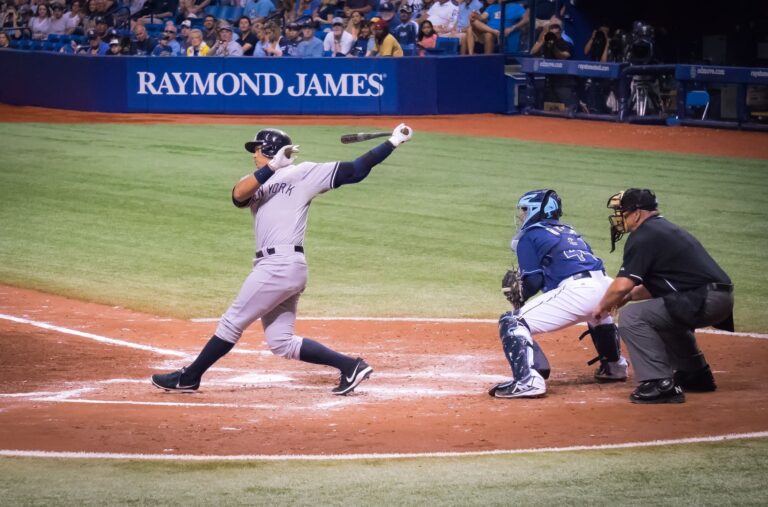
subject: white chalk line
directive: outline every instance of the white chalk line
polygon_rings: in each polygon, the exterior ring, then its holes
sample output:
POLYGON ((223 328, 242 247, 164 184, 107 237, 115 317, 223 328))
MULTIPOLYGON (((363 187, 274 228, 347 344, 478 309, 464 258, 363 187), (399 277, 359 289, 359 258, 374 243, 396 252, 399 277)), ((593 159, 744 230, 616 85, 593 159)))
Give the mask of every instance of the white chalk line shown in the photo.
POLYGON ((235 461, 239 462, 252 461, 335 461, 409 459, 424 458, 460 458, 545 453, 608 450, 719 442, 735 440, 764 438, 768 437, 768 431, 719 435, 703 437, 611 444, 575 446, 481 451, 409 453, 330 454, 280 455, 257 454, 235 455, 156 454, 88 452, 68 452, 17 450, 0 450, 0 456, 11 457, 95 459, 112 459, 158 461, 235 461))
MULTIPOLYGON (((392 322, 444 323, 458 323, 497 324, 499 319, 457 318, 438 318, 416 317, 298 317, 297 320, 304 321, 349 321, 392 322)), ((760 333, 738 332, 732 332, 710 328, 704 328, 695 330, 699 333, 736 336, 763 339, 768 339, 768 334, 760 333)), ((192 318, 189 322, 198 323, 205 323, 218 322, 220 318, 192 318)), ((580 326, 586 326, 586 323, 579 323, 580 326)))

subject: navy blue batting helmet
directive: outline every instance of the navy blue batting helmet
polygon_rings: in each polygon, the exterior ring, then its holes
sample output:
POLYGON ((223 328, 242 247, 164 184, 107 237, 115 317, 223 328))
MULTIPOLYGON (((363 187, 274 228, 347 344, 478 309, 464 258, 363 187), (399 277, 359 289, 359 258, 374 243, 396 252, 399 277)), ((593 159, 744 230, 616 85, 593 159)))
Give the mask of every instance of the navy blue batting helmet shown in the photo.
POLYGON ((283 131, 276 129, 263 129, 256 134, 253 141, 245 143, 245 148, 248 152, 253 153, 260 148, 263 155, 271 158, 275 156, 282 147, 292 144, 290 137, 283 131))

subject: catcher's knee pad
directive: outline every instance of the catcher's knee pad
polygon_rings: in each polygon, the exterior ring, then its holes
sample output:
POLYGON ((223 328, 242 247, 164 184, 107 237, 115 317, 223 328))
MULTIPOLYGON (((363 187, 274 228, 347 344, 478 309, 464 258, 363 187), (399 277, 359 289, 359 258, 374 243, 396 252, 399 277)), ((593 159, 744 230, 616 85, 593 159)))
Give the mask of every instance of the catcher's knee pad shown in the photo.
POLYGON ((277 356, 283 357, 287 359, 298 359, 302 342, 302 338, 295 335, 291 335, 279 334, 279 335, 266 336, 267 343, 272 353, 277 356))
POLYGON ((598 360, 602 363, 607 362, 614 362, 620 360, 620 341, 618 329, 615 324, 604 324, 595 326, 589 325, 589 330, 583 334, 590 334, 598 355, 590 364, 598 360))
POLYGON ((499 333, 505 355, 511 367, 514 379, 520 381, 525 381, 531 376, 531 368, 534 363, 534 351, 533 340, 527 327, 524 321, 511 312, 507 312, 499 319, 499 333))

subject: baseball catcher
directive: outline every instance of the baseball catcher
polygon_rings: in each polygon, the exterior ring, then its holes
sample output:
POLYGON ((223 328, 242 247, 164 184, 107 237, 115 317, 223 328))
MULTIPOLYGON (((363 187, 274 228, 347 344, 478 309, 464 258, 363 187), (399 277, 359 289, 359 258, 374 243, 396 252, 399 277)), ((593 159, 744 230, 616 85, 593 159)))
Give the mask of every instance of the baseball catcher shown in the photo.
POLYGON ((516 219, 517 230, 511 242, 511 249, 517 256, 519 267, 508 270, 502 281, 502 291, 514 309, 499 318, 499 333, 504 353, 511 367, 513 379, 491 387, 488 394, 500 398, 533 398, 545 396, 550 367, 542 349, 532 337, 539 333, 550 332, 581 322, 587 322, 597 352, 600 365, 593 375, 600 382, 623 381, 627 378, 627 361, 621 356, 618 332, 610 316, 594 321, 590 313, 613 279, 605 275, 603 263, 574 228, 559 221, 562 214, 562 201, 553 189, 541 189, 525 193, 518 201, 516 219), (531 298, 541 290, 541 295, 531 298))

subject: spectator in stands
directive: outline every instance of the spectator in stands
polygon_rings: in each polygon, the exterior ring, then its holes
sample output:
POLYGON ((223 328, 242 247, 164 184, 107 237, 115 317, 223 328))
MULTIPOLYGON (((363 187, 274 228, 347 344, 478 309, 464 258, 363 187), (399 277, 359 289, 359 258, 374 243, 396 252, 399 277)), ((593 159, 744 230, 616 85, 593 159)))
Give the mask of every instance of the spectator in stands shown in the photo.
POLYGON ((311 18, 312 14, 318 7, 320 3, 320 0, 299 0, 295 4, 296 8, 295 13, 293 20, 303 19, 307 19, 311 18))
POLYGON ((428 11, 434 4, 436 0, 422 0, 422 3, 420 13, 418 16, 414 16, 414 20, 420 25, 424 20, 428 19, 428 11))
POLYGON ((326 36, 323 42, 323 48, 325 53, 331 56, 336 57, 346 56, 351 49, 355 39, 350 33, 345 30, 344 20, 338 17, 333 19, 331 31, 326 36))
POLYGON ((98 33, 102 40, 102 41, 107 40, 107 33, 109 29, 109 25, 106 19, 102 16, 97 16, 93 19, 94 23, 93 29, 98 33))
POLYGON ((28 39, 32 37, 30 26, 30 22, 33 15, 32 9, 27 3, 18 7, 17 25, 20 30, 14 30, 12 37, 16 38, 26 38, 28 39), (15 33, 19 33, 21 34, 17 37, 15 33))
POLYGON ((384 57, 390 56, 393 57, 403 57, 403 51, 399 44, 393 35, 390 34, 388 30, 388 25, 385 21, 378 18, 375 18, 372 22, 375 45, 373 53, 375 56, 384 57))
POLYGON ((2 23, 3 33, 6 33, 9 37, 15 40, 21 39, 23 34, 18 23, 20 17, 17 9, 12 6, 10 6, 6 12, 2 23))
POLYGON ((338 8, 339 0, 321 0, 321 2, 316 10, 312 14, 311 19, 320 26, 332 24, 332 20, 335 16, 335 13, 338 8))
POLYGON ((398 12, 399 22, 392 30, 392 34, 397 40, 405 54, 411 56, 416 54, 416 45, 418 36, 419 28, 418 24, 411 19, 412 7, 406 4, 402 4, 398 12))
POLYGON ((141 10, 134 14, 131 18, 137 21, 143 21, 147 23, 154 23, 162 21, 163 18, 175 18, 177 13, 179 0, 147 0, 141 10))
POLYGON ((186 52, 187 56, 207 56, 210 50, 210 48, 204 40, 203 32, 199 29, 191 29, 189 35, 189 45, 186 52))
POLYGON ((150 37, 143 23, 140 22, 135 24, 133 31, 135 38, 135 43, 133 44, 134 50, 134 54, 139 55, 150 55, 156 44, 156 41, 150 37))
POLYGON ((181 46, 177 38, 177 29, 173 21, 167 21, 165 25, 163 35, 168 37, 168 42, 167 46, 171 48, 171 56, 179 56, 182 52, 181 46))
POLYGON ((10 39, 8 35, 5 31, 0 31, 0 49, 9 49, 10 47, 10 39))
POLYGON ((182 21, 179 28, 180 32, 177 37, 177 39, 180 45, 180 56, 185 56, 187 48, 189 47, 189 43, 188 39, 190 32, 192 28, 192 21, 187 19, 182 21))
POLYGON ((313 21, 309 21, 302 25, 302 32, 303 40, 299 44, 297 49, 298 53, 298 56, 305 57, 322 57, 323 53, 323 43, 314 35, 317 28, 317 23, 313 21))
POLYGON ((172 56, 173 49, 169 46, 170 37, 167 33, 163 33, 158 40, 157 44, 152 51, 151 56, 163 56, 165 57, 172 56))
POLYGON ((383 20, 386 21, 391 30, 395 24, 399 24, 399 19, 395 18, 396 10, 395 6, 391 1, 383 0, 379 5, 378 12, 378 17, 383 20), (395 20, 393 23, 393 19, 395 20))
POLYGON ((275 3, 271 0, 247 0, 244 6, 244 15, 249 17, 252 20, 261 20, 276 10, 275 3))
POLYGON ((434 29, 433 24, 428 20, 424 20, 420 26, 417 40, 418 56, 425 56, 428 52, 425 50, 435 48, 438 36, 434 29))
MULTIPOLYGON (((283 21, 286 22, 296 21, 295 0, 274 0, 275 8, 276 12, 281 12, 283 17, 283 21)), ((263 21, 269 21, 269 17, 263 21)))
POLYGON ((279 27, 275 22, 269 21, 264 24, 264 34, 262 39, 257 44, 254 50, 253 57, 279 57, 283 56, 280 42, 281 36, 281 32, 279 27))
POLYGON ((352 57, 360 57, 371 56, 374 49, 374 41, 372 34, 371 24, 365 20, 361 26, 360 31, 356 40, 347 56, 352 57))
POLYGON ((216 43, 212 46, 208 56, 232 57, 233 56, 243 56, 242 48, 239 43, 234 40, 233 30, 231 25, 223 20, 220 24, 218 31, 219 37, 216 43))
POLYGON ((346 0, 344 7, 344 13, 345 17, 349 18, 352 12, 356 11, 361 13, 364 16, 373 11, 373 7, 371 4, 371 0, 346 0))
POLYGON ((412 19, 418 25, 418 20, 421 16, 423 9, 424 9, 423 0, 402 0, 400 6, 407 6, 411 8, 412 19))
POLYGON ((213 46, 217 42, 218 38, 216 27, 217 19, 212 15, 209 14, 205 16, 203 23, 203 39, 209 47, 213 46))
POLYGON ((458 12, 456 31, 456 37, 462 38, 466 36, 466 31, 470 24, 470 13, 479 13, 483 6, 482 0, 457 0, 458 12))
POLYGON ((298 56, 298 46, 303 39, 300 32, 300 25, 295 22, 289 22, 285 28, 285 36, 281 38, 281 49, 283 52, 283 56, 298 56))
POLYGON ((130 15, 132 16, 141 10, 145 4, 146 0, 126 0, 125 5, 129 10, 130 15))
POLYGON ((455 37, 459 10, 458 6, 449 0, 438 0, 430 7, 427 13, 427 18, 434 28, 433 32, 438 36, 445 37, 455 37))
MULTIPOLYGON (((462 41, 461 54, 474 54, 476 42, 482 44, 484 53, 488 54, 493 53, 498 42, 501 28, 501 6, 497 0, 488 0, 489 4, 478 13, 470 13, 470 26, 466 32, 466 36, 462 41)), ((504 6, 505 22, 505 34, 510 33, 509 29, 524 15, 525 11, 521 5, 516 3, 509 3, 504 6)), ((518 37, 514 35, 514 45, 518 44, 518 37)), ((510 49, 511 38, 507 43, 507 49, 510 49)))
POLYGON ((109 49, 106 56, 122 56, 122 49, 119 38, 114 38, 109 40, 109 49))
POLYGON ((39 4, 37 7, 37 14, 31 18, 28 25, 32 35, 32 39, 37 40, 42 40, 47 38, 48 33, 50 26, 50 12, 47 4, 39 4))
POLYGON ((97 56, 102 56, 107 54, 109 47, 101 38, 101 36, 94 30, 89 30, 86 35, 88 43, 87 46, 83 47, 76 53, 97 56))
POLYGON ((48 34, 63 35, 67 33, 67 26, 66 19, 63 17, 64 13, 64 6, 60 3, 54 3, 50 5, 52 16, 51 14, 48 34))
POLYGON ((359 34, 360 29, 364 20, 364 16, 358 11, 354 11, 346 23, 345 31, 349 33, 353 38, 353 40, 356 40, 359 34))
POLYGON ((584 48, 584 53, 590 61, 608 62, 608 52, 610 28, 605 24, 601 24, 597 29, 593 31, 591 36, 584 48))
POLYGON ((252 56, 256 44, 259 41, 253 33, 250 19, 246 16, 241 16, 238 21, 238 25, 239 33, 236 39, 237 43, 241 46, 243 52, 243 56, 252 56))
POLYGON ((211 4, 211 0, 180 0, 177 15, 177 19, 191 19, 202 17, 206 8, 211 4))
POLYGON ((66 34, 70 35, 81 29, 81 25, 83 18, 81 6, 82 5, 80 0, 73 0, 70 6, 70 10, 63 14, 63 19, 65 19, 66 25, 66 34))

